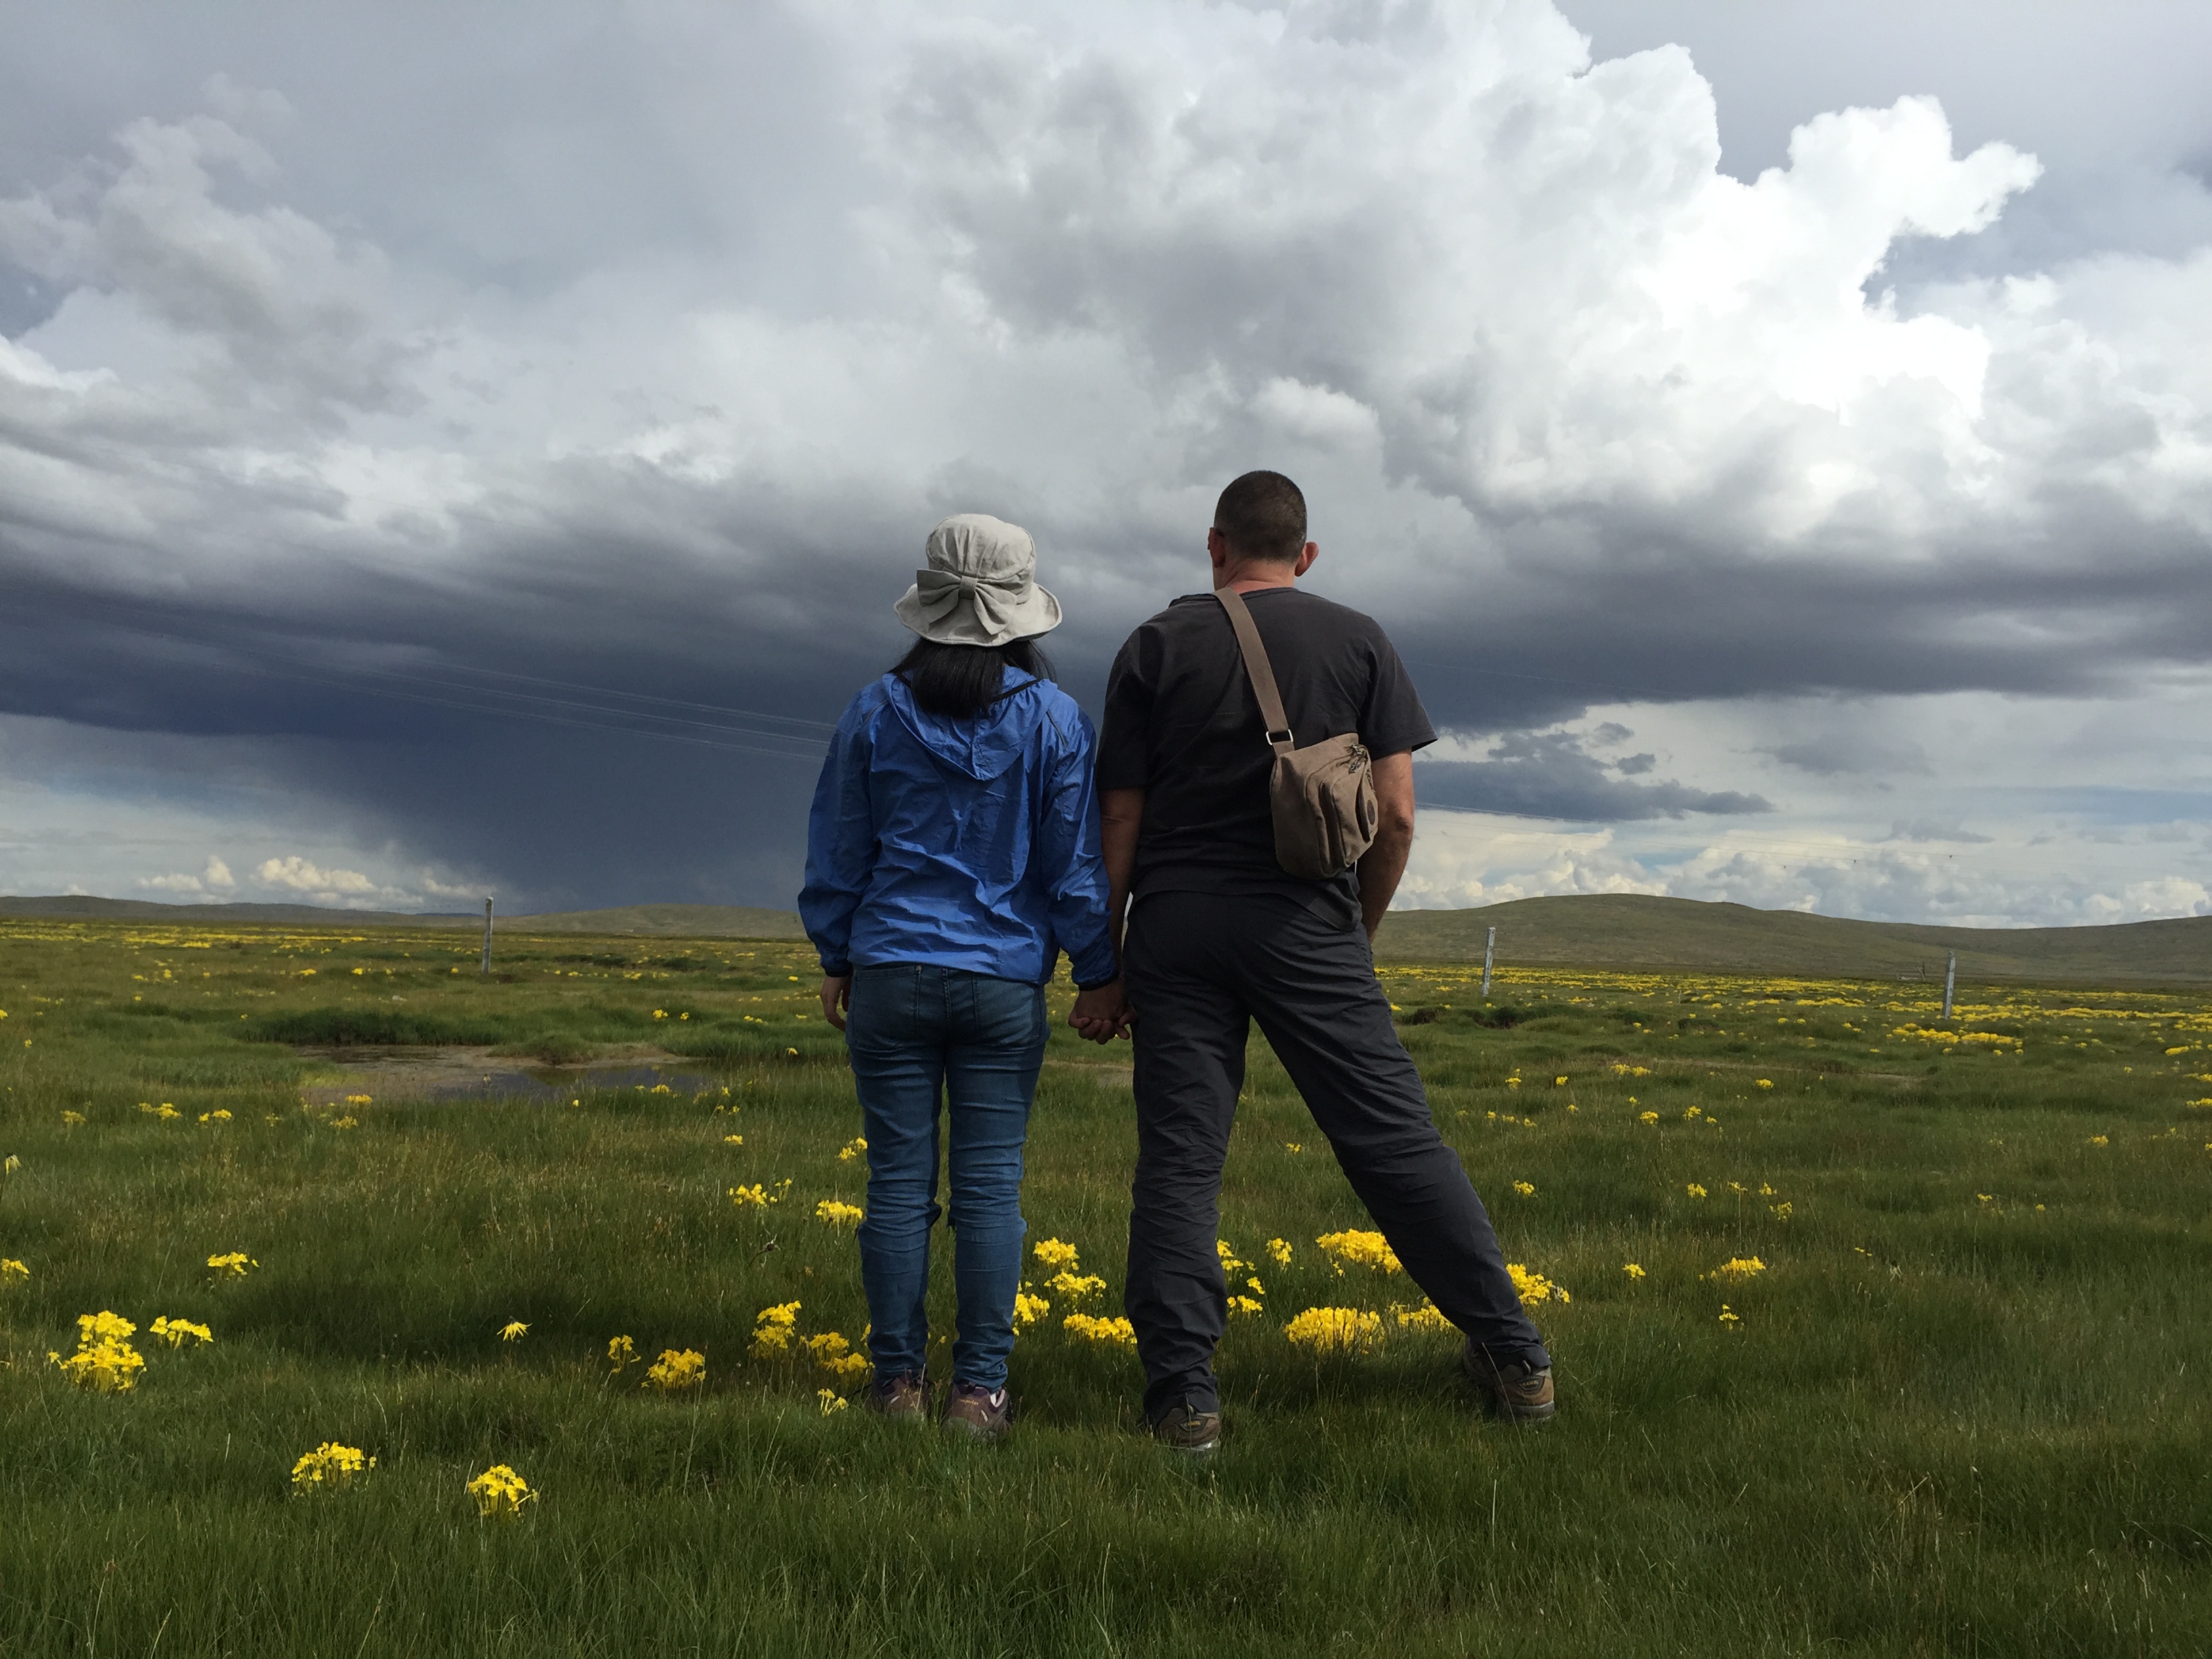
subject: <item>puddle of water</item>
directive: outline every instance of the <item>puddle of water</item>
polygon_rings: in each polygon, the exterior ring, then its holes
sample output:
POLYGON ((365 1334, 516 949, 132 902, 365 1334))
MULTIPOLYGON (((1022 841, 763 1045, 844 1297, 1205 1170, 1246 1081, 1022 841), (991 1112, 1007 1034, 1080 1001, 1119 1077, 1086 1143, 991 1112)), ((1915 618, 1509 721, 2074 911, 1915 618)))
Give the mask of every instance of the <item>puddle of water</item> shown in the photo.
POLYGON ((302 1055, 330 1063, 346 1075, 343 1083, 313 1086, 303 1091, 304 1098, 317 1104, 337 1104, 353 1094, 366 1094, 377 1100, 425 1100, 447 1102, 501 1098, 566 1102, 585 1091, 632 1091, 646 1093, 664 1086, 672 1096, 687 1098, 700 1092, 720 1092, 725 1079, 684 1066, 672 1056, 658 1060, 635 1059, 569 1066, 519 1065, 512 1056, 495 1056, 489 1049, 472 1048, 302 1048, 302 1055))

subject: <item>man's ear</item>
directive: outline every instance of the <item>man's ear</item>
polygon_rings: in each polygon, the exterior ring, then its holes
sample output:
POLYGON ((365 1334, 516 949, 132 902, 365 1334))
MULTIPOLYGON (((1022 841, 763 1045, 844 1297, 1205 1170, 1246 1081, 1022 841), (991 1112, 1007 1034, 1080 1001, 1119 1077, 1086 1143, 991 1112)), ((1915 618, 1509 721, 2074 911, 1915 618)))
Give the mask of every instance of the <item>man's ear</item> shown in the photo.
POLYGON ((1228 543, 1224 532, 1218 527, 1209 527, 1206 538, 1206 549, 1212 566, 1218 571, 1225 568, 1231 556, 1228 543))
POLYGON ((1316 562, 1320 555, 1320 550, 1316 543, 1310 541, 1305 544, 1294 566, 1292 574, 1295 578, 1304 576, 1316 562))

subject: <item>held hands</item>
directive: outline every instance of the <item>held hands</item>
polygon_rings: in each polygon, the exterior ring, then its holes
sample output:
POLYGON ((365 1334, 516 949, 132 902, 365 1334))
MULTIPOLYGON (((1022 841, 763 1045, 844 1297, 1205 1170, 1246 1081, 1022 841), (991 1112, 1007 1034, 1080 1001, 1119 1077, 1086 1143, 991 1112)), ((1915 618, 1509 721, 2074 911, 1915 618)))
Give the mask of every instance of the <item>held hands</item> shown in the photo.
POLYGON ((851 975, 825 976, 822 983, 820 997, 823 1018, 833 1028, 841 1031, 846 1029, 845 1013, 849 1005, 851 975))
POLYGON ((1103 1044, 1118 1036, 1127 1039, 1136 1013, 1126 997, 1121 981, 1118 978, 1106 985, 1079 992, 1071 1010, 1068 1023, 1083 1038, 1103 1044))

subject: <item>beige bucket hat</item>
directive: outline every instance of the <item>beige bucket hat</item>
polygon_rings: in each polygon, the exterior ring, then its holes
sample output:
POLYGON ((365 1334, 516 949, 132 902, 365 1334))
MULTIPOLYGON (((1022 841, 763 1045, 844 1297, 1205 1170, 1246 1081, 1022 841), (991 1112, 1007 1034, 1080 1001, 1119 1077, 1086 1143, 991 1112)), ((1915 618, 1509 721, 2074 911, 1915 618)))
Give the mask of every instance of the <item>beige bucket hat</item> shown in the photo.
POLYGON ((927 567, 916 571, 916 582, 893 607, 900 621, 910 630, 938 643, 994 646, 1049 632, 1059 626, 1063 617, 1058 599, 1035 582, 1036 544, 1027 531, 987 514, 963 514, 946 518, 932 531, 927 543, 927 567))

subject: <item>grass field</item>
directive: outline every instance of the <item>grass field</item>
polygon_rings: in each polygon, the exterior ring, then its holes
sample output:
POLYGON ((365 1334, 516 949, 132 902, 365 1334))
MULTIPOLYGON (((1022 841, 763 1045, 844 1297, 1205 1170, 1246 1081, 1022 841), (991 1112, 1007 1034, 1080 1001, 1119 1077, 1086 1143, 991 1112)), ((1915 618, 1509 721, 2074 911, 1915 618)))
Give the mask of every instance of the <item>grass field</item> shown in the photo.
POLYGON ((1019 1427, 1002 1447, 957 1446, 837 1406, 859 1383, 818 1361, 865 1326, 852 1234, 820 1206, 866 1201, 856 1107, 803 949, 775 942, 507 938, 496 980, 477 978, 473 941, 413 931, 283 933, 20 921, 0 927, 0 1654, 582 1654, 2203 1655, 2212 1644, 2212 1006, 2201 993, 2021 991, 1966 1001, 1947 1032, 1926 987, 1553 971, 1506 973, 1485 1006, 1463 965, 1383 969, 1441 1122, 1497 1215, 1510 1259, 1564 1291, 1534 1308, 1558 1357, 1560 1417, 1536 1431, 1493 1424, 1455 1380, 1450 1335, 1398 1322, 1422 1300, 1401 1275, 1331 1262, 1316 1238, 1368 1224, 1279 1071, 1258 1044, 1224 1195, 1223 1237, 1264 1286, 1221 1357, 1231 1437, 1209 1468, 1176 1468, 1137 1433, 1134 1356, 1062 1322, 1118 1313, 1131 1132, 1126 1054, 1055 1036, 1037 1103, 1025 1200, 1032 1240, 1072 1243, 1105 1291, 1072 1300, 1040 1264, 1031 1285, 1051 1305, 1017 1346, 1019 1427), (473 1044, 540 1058, 666 1052, 713 1083, 675 1093, 582 1089, 549 1102, 321 1099, 343 1079, 292 1045, 351 1042, 473 1044), (64 1375, 83 1314, 134 1322, 135 1387, 102 1393, 64 1375), (1284 1334, 1311 1306, 1377 1315, 1370 1347, 1315 1356, 1284 1334), (325 1441, 361 1449, 375 1467, 339 1490, 295 1492, 295 1462, 325 1441), (515 1518, 481 1519, 464 1483, 501 1464, 535 1491, 515 1518), (641 1375, 665 1349, 703 1355, 704 1384, 660 1393, 641 1375), (756 1340, 763 1310, 797 1302, 784 1347, 756 1340), (156 1317, 204 1324, 213 1341, 155 1340, 156 1317), (641 1359, 613 1375, 607 1345, 625 1335, 641 1359))

